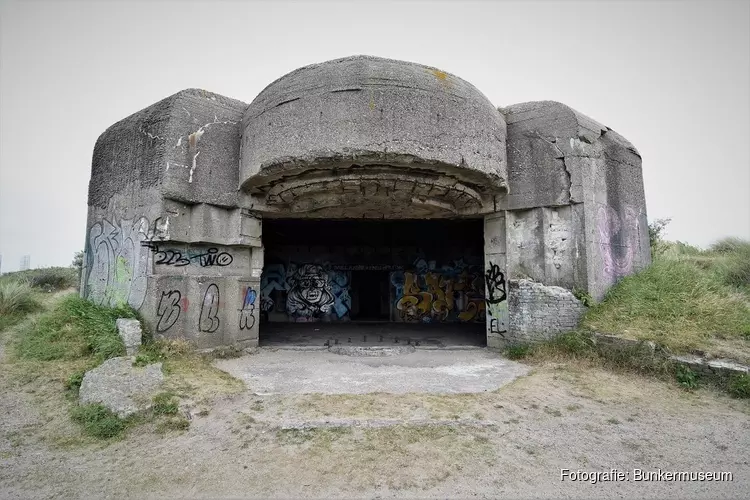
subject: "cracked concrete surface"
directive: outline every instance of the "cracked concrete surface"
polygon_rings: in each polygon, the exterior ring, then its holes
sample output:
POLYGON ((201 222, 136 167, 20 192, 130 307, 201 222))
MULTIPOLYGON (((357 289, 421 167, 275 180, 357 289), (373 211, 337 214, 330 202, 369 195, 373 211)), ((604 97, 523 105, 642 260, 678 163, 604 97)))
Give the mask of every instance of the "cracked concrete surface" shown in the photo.
POLYGON ((412 353, 383 357, 362 357, 342 356, 326 351, 306 351, 303 356, 299 351, 279 350, 264 348, 255 354, 216 362, 218 368, 243 381, 258 394, 300 394, 319 393, 323 394, 412 393, 456 394, 461 393, 478 393, 495 390, 519 377, 528 374, 529 367, 500 357, 496 354, 485 350, 417 350, 412 353))

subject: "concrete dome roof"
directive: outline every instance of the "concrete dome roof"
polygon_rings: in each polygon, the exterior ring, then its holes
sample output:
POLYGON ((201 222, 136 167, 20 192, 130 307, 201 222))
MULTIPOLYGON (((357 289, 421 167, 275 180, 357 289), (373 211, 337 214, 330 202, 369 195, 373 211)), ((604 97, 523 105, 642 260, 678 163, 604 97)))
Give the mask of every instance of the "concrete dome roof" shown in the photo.
POLYGON ((247 190, 261 193, 285 179, 318 175, 322 170, 334 175, 343 169, 350 173, 364 172, 370 166, 390 169, 394 172, 420 171, 425 175, 436 174, 447 180, 459 181, 479 193, 492 193, 507 189, 506 140, 506 124, 503 116, 487 98, 470 83, 438 69, 414 63, 368 56, 353 56, 300 68, 276 80, 263 90, 248 107, 243 116, 240 170, 240 185, 247 190))

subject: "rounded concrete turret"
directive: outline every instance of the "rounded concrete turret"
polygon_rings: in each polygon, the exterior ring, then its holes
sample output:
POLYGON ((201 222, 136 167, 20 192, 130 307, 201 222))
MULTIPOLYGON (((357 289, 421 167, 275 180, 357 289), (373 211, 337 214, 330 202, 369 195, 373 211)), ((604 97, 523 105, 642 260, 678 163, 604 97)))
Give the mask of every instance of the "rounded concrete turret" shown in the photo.
POLYGON ((350 194, 371 189, 368 198, 380 196, 386 204, 427 204, 443 213, 466 213, 478 208, 489 196, 507 189, 506 125, 503 115, 471 84, 441 70, 413 63, 366 56, 355 56, 300 68, 280 78, 264 89, 248 107, 243 118, 239 187, 254 194, 265 194, 269 205, 281 205, 294 212, 313 212, 340 202, 357 203, 350 194), (409 196, 393 196, 399 190, 409 191, 409 196))

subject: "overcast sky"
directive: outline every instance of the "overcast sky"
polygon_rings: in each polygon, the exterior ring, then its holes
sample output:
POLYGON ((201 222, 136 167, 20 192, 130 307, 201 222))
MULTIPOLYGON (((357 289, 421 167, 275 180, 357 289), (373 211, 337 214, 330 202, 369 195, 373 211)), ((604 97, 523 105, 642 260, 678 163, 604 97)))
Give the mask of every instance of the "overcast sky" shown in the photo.
POLYGON ((270 82, 297 67, 355 54, 366 54, 417 62, 436 67, 470 81, 498 106, 534 100, 558 100, 605 124, 629 139, 641 152, 649 219, 672 217, 667 237, 705 246, 726 235, 750 238, 750 1, 662 1, 430 2, 204 2, 198 1, 56 2, 0 0, 0 250, 3 272, 17 270, 22 256, 30 253, 32 267, 70 264, 74 252, 83 248, 92 152, 97 136, 111 124, 183 88, 197 87, 249 102, 270 82))

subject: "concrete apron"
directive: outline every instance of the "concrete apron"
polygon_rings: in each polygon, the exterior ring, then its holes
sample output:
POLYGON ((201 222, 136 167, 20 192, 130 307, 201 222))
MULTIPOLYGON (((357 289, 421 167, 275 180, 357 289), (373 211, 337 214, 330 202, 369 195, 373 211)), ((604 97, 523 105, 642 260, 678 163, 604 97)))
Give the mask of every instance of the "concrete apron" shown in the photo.
POLYGON ((459 325, 445 324, 420 324, 373 322, 348 322, 346 323, 274 323, 261 325, 260 334, 260 346, 297 350, 305 348, 318 349, 326 349, 333 346, 337 352, 342 347, 356 347, 380 349, 388 347, 395 348, 411 345, 419 349, 460 348, 480 348, 486 345, 484 325, 480 323, 459 325))
MULTIPOLYGON (((521 376, 528 374, 530 367, 501 357, 497 353, 483 349, 403 349, 390 355, 371 356, 365 355, 342 355, 330 352, 327 348, 303 351, 268 347, 259 349, 256 354, 233 359, 217 360, 215 364, 218 368, 245 382, 249 391, 259 395, 286 394, 344 394, 391 393, 395 394, 418 393, 453 394, 493 391, 521 376)), ((347 349, 359 349, 353 346, 347 349)))

